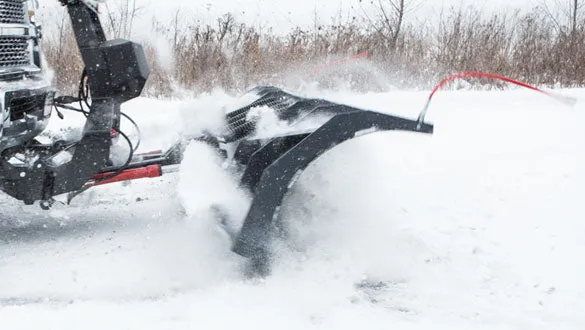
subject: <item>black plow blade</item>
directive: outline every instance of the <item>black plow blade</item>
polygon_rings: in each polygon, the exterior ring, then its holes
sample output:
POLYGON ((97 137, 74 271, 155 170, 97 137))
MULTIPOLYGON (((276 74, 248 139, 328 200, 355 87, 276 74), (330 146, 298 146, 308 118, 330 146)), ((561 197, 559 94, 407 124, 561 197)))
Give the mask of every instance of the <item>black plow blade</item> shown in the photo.
POLYGON ((254 193, 254 198, 241 230, 234 240, 233 251, 250 259, 255 271, 261 275, 266 275, 269 271, 271 259, 271 246, 279 230, 279 213, 281 205, 289 189, 309 165, 319 157, 336 146, 353 138, 380 131, 406 131, 432 134, 434 126, 407 119, 333 103, 324 100, 300 98, 271 87, 264 87, 256 90, 260 98, 249 106, 235 111, 228 115, 236 139, 241 139, 236 158, 246 166, 240 183, 254 193), (254 122, 242 120, 244 114, 254 107, 266 105, 273 107, 281 119, 287 120, 294 126, 295 122, 311 116, 326 114, 329 118, 324 124, 313 131, 274 137, 263 143, 244 136, 253 130, 254 122))

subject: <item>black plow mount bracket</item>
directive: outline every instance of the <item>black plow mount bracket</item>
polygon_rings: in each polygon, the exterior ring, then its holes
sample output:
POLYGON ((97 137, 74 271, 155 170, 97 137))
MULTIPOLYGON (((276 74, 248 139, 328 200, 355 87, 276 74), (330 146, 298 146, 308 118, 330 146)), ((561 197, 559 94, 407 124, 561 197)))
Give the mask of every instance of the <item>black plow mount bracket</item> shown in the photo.
POLYGON ((258 99, 251 104, 228 114, 227 119, 230 133, 221 139, 228 143, 239 143, 233 160, 245 166, 241 181, 241 185, 251 191, 254 196, 251 207, 246 217, 241 230, 234 240, 233 251, 249 259, 254 271, 261 274, 268 274, 271 258, 271 246, 276 235, 280 232, 279 211, 284 198, 289 189, 302 172, 317 158, 341 143, 356 137, 379 131, 399 130, 432 134, 434 126, 427 124, 422 124, 417 121, 360 109, 319 99, 308 99, 295 96, 274 87, 258 87, 251 92, 258 95, 258 99), (274 110, 280 119, 288 122, 291 127, 307 127, 302 124, 310 121, 321 122, 318 126, 308 132, 304 131, 269 138, 257 139, 252 137, 257 122, 250 120, 249 111, 259 107, 268 107, 274 110))
POLYGON ((81 56, 85 64, 87 80, 91 90, 92 101, 84 128, 82 138, 78 141, 56 145, 44 145, 32 140, 8 150, 3 150, 0 160, 0 190, 17 199, 29 204, 39 201, 49 203, 54 196, 80 190, 97 174, 103 171, 108 165, 113 130, 119 129, 121 104, 140 95, 149 75, 149 68, 143 48, 138 44, 123 39, 107 40, 95 8, 84 1, 76 0, 59 0, 67 8, 81 56), (27 159, 16 162, 15 159, 27 159))

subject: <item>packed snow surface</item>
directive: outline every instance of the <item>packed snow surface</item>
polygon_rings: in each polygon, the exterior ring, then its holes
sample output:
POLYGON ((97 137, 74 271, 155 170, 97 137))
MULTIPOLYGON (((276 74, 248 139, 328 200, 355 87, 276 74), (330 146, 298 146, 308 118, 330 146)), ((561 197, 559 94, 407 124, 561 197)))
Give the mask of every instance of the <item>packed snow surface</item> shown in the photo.
MULTIPOLYGON (((25 206, 2 195, 0 217, 0 329, 100 329, 254 329, 585 329, 585 209, 582 202, 585 195, 585 105, 569 108, 540 95, 522 91, 497 92, 448 92, 438 94, 428 117, 437 127, 434 135, 392 132, 369 135, 345 144, 324 156, 304 173, 285 202, 285 221, 290 226, 291 238, 275 246, 276 262, 272 275, 263 280, 244 277, 244 260, 230 252, 230 238, 216 217, 217 205, 229 216, 228 228, 236 231, 246 213, 251 197, 237 186, 237 172, 221 163, 221 158, 205 145, 191 143, 179 175, 93 189, 66 206, 60 205, 45 213, 36 206, 25 206)), ((164 149, 182 135, 220 126, 223 113, 239 102, 235 97, 219 92, 190 100, 164 101, 141 98, 124 106, 143 128, 143 150, 164 149)), ((394 92, 379 94, 303 91, 307 95, 414 118, 425 102, 426 93, 394 92)), ((66 122, 54 117, 48 137, 75 135, 79 118, 67 113, 66 122)), ((559 92, 581 98, 585 90, 565 90, 559 92)))

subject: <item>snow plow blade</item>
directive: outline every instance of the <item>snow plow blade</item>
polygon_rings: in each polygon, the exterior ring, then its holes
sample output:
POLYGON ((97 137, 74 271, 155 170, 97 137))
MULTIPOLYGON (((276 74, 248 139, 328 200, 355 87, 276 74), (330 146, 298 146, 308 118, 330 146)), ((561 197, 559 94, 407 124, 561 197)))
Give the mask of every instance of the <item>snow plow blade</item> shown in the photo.
POLYGON ((246 166, 241 181, 242 186, 250 190, 254 195, 251 207, 246 217, 241 230, 235 239, 233 252, 250 259, 254 271, 263 275, 269 272, 271 257, 271 244, 282 227, 279 221, 279 213, 284 197, 303 171, 317 158, 338 145, 353 138, 380 131, 398 130, 432 134, 434 126, 417 121, 333 103, 324 100, 300 98, 272 87, 262 87, 254 90, 260 97, 257 101, 246 107, 228 114, 228 121, 232 134, 227 140, 241 140, 235 155, 235 160, 246 166), (312 131, 273 137, 264 142, 249 138, 248 134, 254 131, 255 123, 244 119, 243 114, 260 105, 274 108, 280 119, 289 121, 292 127, 312 118, 326 118, 323 124, 312 131))

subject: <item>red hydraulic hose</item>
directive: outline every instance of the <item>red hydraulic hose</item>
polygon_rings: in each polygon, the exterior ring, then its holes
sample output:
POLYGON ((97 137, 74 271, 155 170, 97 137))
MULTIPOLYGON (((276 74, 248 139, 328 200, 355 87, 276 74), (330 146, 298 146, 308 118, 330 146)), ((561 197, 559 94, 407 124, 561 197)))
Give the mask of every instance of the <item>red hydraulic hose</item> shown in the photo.
POLYGON ((146 178, 154 178, 162 176, 162 171, 161 166, 157 165, 153 165, 145 167, 125 170, 119 174, 111 178, 100 181, 102 178, 107 178, 114 173, 105 173, 97 174, 91 179, 96 182, 87 184, 90 187, 97 186, 119 182, 139 179, 146 178))
POLYGON ((346 62, 354 61, 359 59, 368 57, 368 52, 362 52, 362 53, 349 57, 345 58, 332 62, 327 63, 324 65, 314 68, 312 72, 308 76, 312 76, 318 73, 323 70, 338 66, 346 62))
POLYGON ((548 96, 552 95, 551 94, 536 87, 530 85, 526 83, 512 79, 507 77, 494 74, 490 73, 474 71, 469 71, 465 72, 456 73, 443 79, 435 86, 430 95, 428 99, 431 99, 437 91, 448 83, 457 79, 474 78, 487 78, 495 80, 499 80, 510 83, 529 89, 542 93, 548 96))
POLYGON ((473 71, 468 71, 464 72, 456 73, 441 80, 433 89, 428 99, 426 104, 418 118, 419 126, 423 124, 431 101, 433 97, 438 91, 440 89, 448 83, 457 79, 476 78, 485 78, 502 81, 513 84, 541 93, 569 106, 573 106, 577 103, 576 99, 570 97, 549 92, 520 81, 500 75, 485 72, 473 71))

